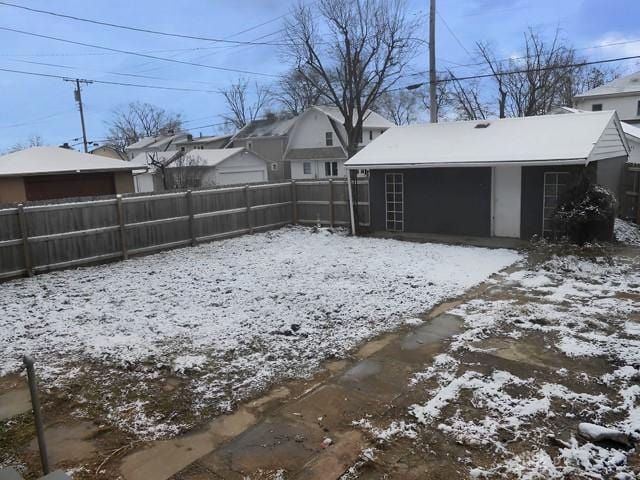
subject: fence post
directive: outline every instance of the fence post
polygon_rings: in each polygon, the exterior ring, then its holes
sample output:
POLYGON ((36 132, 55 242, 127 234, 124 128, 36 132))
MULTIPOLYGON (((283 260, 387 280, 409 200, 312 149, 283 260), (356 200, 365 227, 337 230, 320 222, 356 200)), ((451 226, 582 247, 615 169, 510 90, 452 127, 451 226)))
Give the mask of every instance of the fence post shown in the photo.
POLYGON ((246 211, 247 215, 247 222, 249 234, 252 234, 253 232, 252 209, 251 211, 251 194, 249 185, 246 185, 244 190, 245 192, 246 211))
POLYGON ((36 377, 33 358, 26 354, 23 358, 24 367, 27 371, 27 377, 35 423, 39 450, 43 474, 47 475, 49 472, 49 467, 47 449, 44 434, 44 428, 41 415, 39 398, 38 394, 36 377))
POLYGON ((18 219, 20 231, 22 239, 23 251, 23 259, 26 271, 28 276, 31 277, 33 276, 33 268, 30 249, 28 232, 26 218, 23 204, 18 204, 18 219))
POLYGON ((329 215, 330 227, 333 228, 334 226, 335 221, 334 202, 334 192, 333 179, 329 178, 329 215))
POLYGON ((188 190, 186 194, 188 212, 189 220, 189 233, 191 240, 191 246, 197 246, 197 240, 195 232, 195 222, 193 202, 193 198, 192 191, 188 190))
POLYGON ((294 225, 298 223, 297 199, 297 189, 295 180, 291 180, 291 190, 292 212, 292 222, 294 225))
POLYGON ((117 211, 119 227, 120 240, 123 259, 126 260, 128 259, 128 255, 127 240, 125 224, 124 212, 122 196, 121 194, 116 195, 117 207, 117 211))

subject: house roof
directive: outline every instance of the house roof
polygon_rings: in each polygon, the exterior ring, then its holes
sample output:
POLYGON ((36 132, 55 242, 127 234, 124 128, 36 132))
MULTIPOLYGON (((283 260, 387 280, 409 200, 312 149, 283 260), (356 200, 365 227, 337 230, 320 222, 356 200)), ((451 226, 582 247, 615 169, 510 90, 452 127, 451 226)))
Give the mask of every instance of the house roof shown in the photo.
POLYGON ((617 146, 615 152, 627 150, 615 111, 606 111, 573 115, 552 115, 479 121, 451 122, 394 127, 376 139, 346 162, 346 166, 352 168, 365 167, 369 168, 467 166, 487 166, 503 164, 537 165, 544 164, 583 164, 587 162, 602 136, 613 124, 622 145, 617 146))
POLYGON ((251 138, 258 137, 281 136, 288 134, 291 129, 295 124, 297 117, 285 118, 271 117, 262 119, 255 120, 244 127, 235 135, 235 138, 251 138))
POLYGON ((68 149, 56 147, 34 147, 0 156, 0 176, 12 176, 46 174, 78 173, 104 171, 129 171, 135 168, 131 163, 102 156, 84 153, 68 149))
POLYGON ((575 96, 575 98, 598 97, 602 96, 628 94, 636 93, 640 94, 640 72, 635 72, 635 73, 616 79, 604 85, 597 87, 575 96))
POLYGON ((146 137, 141 139, 137 142, 124 148, 127 151, 139 149, 164 149, 171 144, 188 136, 187 133, 182 132, 174 135, 161 135, 153 137, 146 137))
MULTIPOLYGON (((363 122, 363 127, 368 128, 374 128, 387 129, 396 125, 372 110, 367 110, 365 114, 365 118, 363 122)), ((314 106, 313 108, 321 111, 341 125, 344 124, 344 117, 337 107, 329 106, 314 106)))
POLYGON ((162 151, 160 152, 142 152, 134 156, 130 163, 134 165, 136 168, 145 167, 149 166, 155 168, 155 165, 152 165, 152 159, 165 165, 169 163, 183 153, 180 151, 162 151))
POLYGON ((347 159, 346 155, 344 151, 341 147, 321 147, 317 148, 304 148, 290 149, 287 153, 285 158, 288 160, 297 160, 320 159, 347 159))
POLYGON ((633 137, 633 138, 636 142, 640 142, 640 128, 634 126, 626 122, 621 121, 621 124, 624 132, 627 137, 633 137))
MULTIPOLYGON (((185 154, 184 157, 186 165, 191 164, 188 162, 193 161, 193 165, 214 167, 234 156, 238 154, 245 154, 252 155, 258 158, 263 159, 254 153, 249 151, 242 147, 237 148, 219 149, 213 149, 193 150, 185 154)), ((174 164, 169 164, 170 169, 174 164)))
POLYGON ((203 144, 220 141, 223 141, 231 138, 231 134, 227 135, 215 136, 194 137, 190 139, 188 138, 181 139, 174 142, 176 145, 195 144, 203 144))

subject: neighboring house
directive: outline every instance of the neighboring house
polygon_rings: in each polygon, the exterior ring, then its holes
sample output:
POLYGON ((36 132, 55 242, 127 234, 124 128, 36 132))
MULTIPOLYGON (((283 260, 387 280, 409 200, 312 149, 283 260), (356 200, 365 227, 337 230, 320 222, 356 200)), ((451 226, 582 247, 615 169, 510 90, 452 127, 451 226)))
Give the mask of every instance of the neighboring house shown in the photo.
POLYGON ((171 162, 165 167, 166 180, 169 188, 190 188, 211 187, 221 185, 228 185, 264 182, 268 180, 267 162, 256 154, 244 148, 231 148, 227 149, 201 150, 193 150, 171 162))
MULTIPOLYGON (((635 219, 640 223, 640 128, 629 123, 625 122, 621 122, 630 151, 624 175, 624 191, 618 199, 620 203, 622 217, 635 219)), ((554 109, 553 113, 558 114, 571 113, 576 114, 585 113, 585 111, 574 108, 566 107, 559 107, 554 109)))
POLYGON ((92 154, 114 159, 119 160, 129 160, 124 154, 120 152, 115 148, 107 145, 103 145, 93 149, 88 153, 92 154))
MULTIPOLYGON (((238 132, 232 139, 233 146, 242 146, 257 153, 269 162, 269 180, 296 179, 321 179, 345 176, 344 162, 347 158, 347 148, 346 131, 343 125, 344 119, 337 108, 325 106, 313 106, 294 118, 280 118, 273 116, 253 122, 238 132)), ((363 129, 360 147, 364 147, 394 124, 374 112, 368 111, 363 123, 363 129)))
POLYGON ((129 162, 83 153, 68 149, 56 147, 33 147, 28 149, 0 156, 0 203, 7 203, 75 197, 95 196, 134 192, 134 188, 132 175, 133 165, 129 162))
POLYGON ((206 136, 194 137, 188 134, 187 138, 175 141, 172 145, 178 150, 185 152, 188 152, 195 149, 201 150, 210 149, 217 149, 224 148, 228 143, 232 136, 233 135, 211 136, 206 136))
POLYGON ((136 193, 142 193, 167 190, 168 186, 165 185, 163 172, 166 166, 182 156, 184 152, 172 150, 163 152, 143 152, 138 154, 130 161, 136 168, 133 172, 133 178, 136 193))
POLYGON ((287 147, 289 134, 295 123, 297 117, 279 117, 271 115, 266 118, 253 121, 235 134, 230 141, 229 146, 236 147, 243 147, 257 154, 268 162, 268 170, 269 180, 278 181, 292 178, 290 164, 283 159, 287 147))
POLYGON ((163 132, 156 136, 143 138, 131 145, 125 147, 125 152, 128 159, 131 160, 141 153, 152 153, 170 151, 176 151, 180 149, 175 143, 183 140, 192 139, 191 135, 185 132, 175 133, 171 130, 163 132))
POLYGON ((574 97, 574 107, 582 110, 591 111, 597 111, 616 110, 620 120, 631 124, 640 123, 640 72, 637 72, 617 79, 604 85, 595 88, 574 97))
POLYGON ((395 127, 346 162, 347 169, 370 169, 369 190, 371 209, 371 230, 378 231, 444 234, 484 237, 490 236, 529 239, 534 235, 554 236, 553 217, 558 199, 564 187, 580 172, 591 168, 598 182, 618 195, 623 188, 622 177, 629 150, 621 123, 614 111, 572 115, 552 115, 492 120, 456 122, 395 127))

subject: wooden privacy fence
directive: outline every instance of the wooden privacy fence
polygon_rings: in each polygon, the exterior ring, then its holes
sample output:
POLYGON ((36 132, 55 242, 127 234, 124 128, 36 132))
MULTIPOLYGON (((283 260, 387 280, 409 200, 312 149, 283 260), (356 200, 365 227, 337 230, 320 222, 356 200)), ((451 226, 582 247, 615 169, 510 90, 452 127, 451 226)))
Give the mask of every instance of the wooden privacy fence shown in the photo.
MULTIPOLYGON (((306 181, 226 187, 212 189, 138 196, 118 196, 112 199, 41 205, 26 205, 0 210, 0 279, 8 279, 58 269, 116 260, 209 241, 276 228, 289 224, 320 224, 334 226, 349 226, 350 222, 347 184, 345 179, 324 181, 306 181)), ((358 208, 360 224, 366 227, 369 223, 368 181, 359 181, 358 196, 358 208)))

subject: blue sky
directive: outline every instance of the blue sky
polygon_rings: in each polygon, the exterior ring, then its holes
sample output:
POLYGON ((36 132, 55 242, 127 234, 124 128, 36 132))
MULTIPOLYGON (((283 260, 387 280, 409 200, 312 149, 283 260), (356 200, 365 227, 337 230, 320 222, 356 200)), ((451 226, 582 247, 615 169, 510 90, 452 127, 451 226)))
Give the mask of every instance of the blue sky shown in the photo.
MULTIPOLYGON (((471 63, 475 41, 490 42, 501 56, 518 55, 523 32, 530 25, 551 36, 558 27, 566 38, 590 60, 640 54, 640 0, 438 0, 438 69, 453 68, 457 75, 480 73, 478 68, 458 68, 455 64, 471 63), (634 40, 639 42, 599 48, 590 47, 634 40), (446 26, 455 33, 457 41, 446 26)), ((289 0, 191 0, 182 2, 162 0, 110 1, 62 0, 8 0, 20 5, 109 22, 198 36, 252 40, 267 35, 264 40, 277 42, 285 14, 294 2, 289 0), (266 22, 270 23, 238 35, 242 31, 266 22)), ((238 74, 113 53, 0 30, 0 68, 102 80, 209 90, 216 90, 236 79, 238 74), (116 74, 141 75, 154 78, 140 78, 116 74), (27 62, 57 64, 49 66, 27 62)), ((275 74, 286 69, 276 46, 223 46, 211 42, 159 36, 126 31, 28 12, 0 5, 0 26, 88 43, 228 68, 275 74)), ((0 72, 0 152, 34 134, 42 136, 46 143, 54 145, 80 137, 81 131, 71 84, 58 80, 0 72)), ((105 123, 113 108, 137 100, 156 104, 170 111, 181 113, 194 133, 213 134, 215 127, 195 128, 219 122, 224 105, 219 93, 169 91, 93 84, 83 90, 89 140, 103 140, 107 130, 105 123)), ((427 39, 427 0, 408 0, 411 13, 421 20, 420 37, 427 39)), ((426 70, 427 56, 426 47, 414 59, 414 71, 426 70)), ((622 73, 640 69, 636 61, 619 64, 622 73)), ((256 81, 269 85, 273 78, 254 76, 256 81)))

